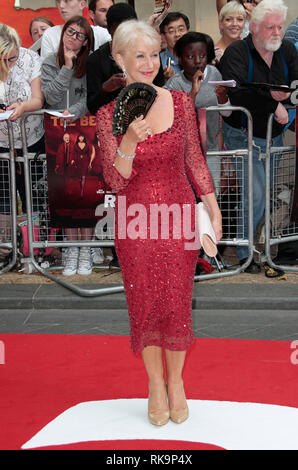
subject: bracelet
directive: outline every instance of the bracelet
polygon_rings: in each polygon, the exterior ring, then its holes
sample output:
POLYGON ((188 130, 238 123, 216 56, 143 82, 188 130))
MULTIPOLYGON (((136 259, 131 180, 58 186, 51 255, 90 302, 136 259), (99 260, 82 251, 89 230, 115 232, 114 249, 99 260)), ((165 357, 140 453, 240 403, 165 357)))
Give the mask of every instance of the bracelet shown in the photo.
POLYGON ((126 155, 122 153, 119 147, 118 146, 117 152, 120 157, 125 159, 128 160, 133 160, 135 158, 136 154, 134 153, 133 155, 129 156, 126 155))

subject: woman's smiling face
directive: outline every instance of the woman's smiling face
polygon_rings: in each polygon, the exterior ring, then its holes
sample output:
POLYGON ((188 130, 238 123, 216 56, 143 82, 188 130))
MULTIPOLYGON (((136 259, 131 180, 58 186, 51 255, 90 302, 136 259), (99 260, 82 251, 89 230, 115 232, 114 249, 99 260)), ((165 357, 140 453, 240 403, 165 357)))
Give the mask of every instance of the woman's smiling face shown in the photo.
POLYGON ((160 67, 160 60, 159 56, 160 46, 159 44, 152 44, 150 45, 140 38, 135 46, 131 48, 122 56, 118 53, 118 62, 123 70, 125 69, 127 74, 127 84, 135 82, 143 82, 151 85, 158 72, 160 67))
POLYGON ((245 18, 241 14, 235 13, 230 13, 225 16, 219 24, 223 34, 225 36, 232 40, 240 39, 241 34, 243 30, 245 23, 245 18))
POLYGON ((185 74, 186 78, 191 79, 198 70, 204 72, 207 64, 207 47, 205 43, 201 42, 193 42, 195 43, 190 43, 185 46, 183 50, 182 54, 179 60, 180 65, 185 74))

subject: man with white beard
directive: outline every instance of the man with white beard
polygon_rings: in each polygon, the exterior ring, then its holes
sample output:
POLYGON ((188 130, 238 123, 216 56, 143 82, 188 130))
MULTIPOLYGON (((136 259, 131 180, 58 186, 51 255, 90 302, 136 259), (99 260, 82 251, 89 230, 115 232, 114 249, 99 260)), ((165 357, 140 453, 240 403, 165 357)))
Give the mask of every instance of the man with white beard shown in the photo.
MULTIPOLYGON (((237 87, 229 89, 229 98, 232 105, 237 106, 242 106, 250 111, 253 119, 253 223, 254 233, 264 213, 265 205, 265 159, 259 159, 259 154, 266 151, 267 122, 270 114, 274 114, 272 137, 272 146, 282 146, 282 132, 289 119, 288 114, 284 104, 289 103, 290 93, 260 88, 254 88, 240 85, 253 82, 280 85, 290 85, 293 81, 298 79, 298 54, 294 45, 288 41, 283 39, 283 27, 287 13, 287 8, 282 0, 262 0, 252 11, 250 23, 250 35, 244 40, 240 40, 233 43, 227 48, 220 62, 220 69, 223 80, 236 80, 237 87)), ((224 117, 223 128, 223 136, 226 147, 230 150, 247 148, 247 123, 242 112, 233 112, 230 117, 224 117)), ((244 157, 244 173, 238 175, 242 193, 241 204, 244 210, 244 216, 242 221, 244 233, 240 237, 239 222, 238 218, 238 238, 248 238, 248 170, 247 159, 244 157)), ((248 256, 248 246, 237 246, 237 254, 241 265, 246 263, 248 256)), ((260 266, 253 261, 246 267, 245 271, 254 274, 260 272, 260 266)))

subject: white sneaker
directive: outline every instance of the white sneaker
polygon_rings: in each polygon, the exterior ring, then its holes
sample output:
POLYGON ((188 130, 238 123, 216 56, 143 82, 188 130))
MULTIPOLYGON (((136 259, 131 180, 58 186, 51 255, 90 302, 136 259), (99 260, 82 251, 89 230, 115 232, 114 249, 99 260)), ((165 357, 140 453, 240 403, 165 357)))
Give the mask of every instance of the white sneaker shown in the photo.
POLYGON ((103 254, 103 252, 101 248, 99 247, 95 248, 91 248, 91 255, 93 263, 94 264, 101 264, 104 262, 105 258, 103 254))
POLYGON ((65 267, 62 273, 65 276, 69 276, 73 275, 77 273, 78 262, 79 252, 79 248, 77 247, 71 247, 67 249, 65 256, 65 267))
POLYGON ((90 275, 92 272, 92 265, 91 248, 89 247, 82 247, 80 249, 77 273, 81 275, 90 275))

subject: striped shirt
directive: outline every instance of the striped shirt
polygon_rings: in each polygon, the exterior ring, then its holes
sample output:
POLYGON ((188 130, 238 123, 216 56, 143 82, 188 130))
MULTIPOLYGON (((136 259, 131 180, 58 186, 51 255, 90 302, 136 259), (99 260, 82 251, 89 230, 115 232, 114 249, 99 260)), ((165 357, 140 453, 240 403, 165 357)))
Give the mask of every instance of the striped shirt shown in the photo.
POLYGON ((284 38, 290 41, 295 44, 297 41, 298 43, 298 18, 296 18, 288 27, 285 33, 284 38))

